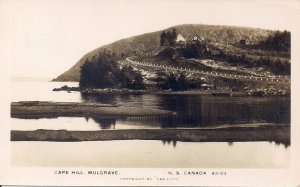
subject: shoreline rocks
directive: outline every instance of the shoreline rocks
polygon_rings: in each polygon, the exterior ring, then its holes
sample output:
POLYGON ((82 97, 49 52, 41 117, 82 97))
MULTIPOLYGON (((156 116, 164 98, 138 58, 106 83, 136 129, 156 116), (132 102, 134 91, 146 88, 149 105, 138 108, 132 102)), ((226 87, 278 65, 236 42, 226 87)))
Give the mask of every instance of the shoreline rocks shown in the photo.
POLYGON ((164 90, 158 90, 160 89, 152 90, 136 90, 124 88, 106 88, 102 89, 98 88, 87 88, 73 87, 69 87, 65 85, 59 88, 54 88, 53 91, 65 91, 70 92, 75 91, 79 91, 83 94, 90 95, 130 95, 153 94, 167 94, 171 95, 173 94, 177 95, 180 94, 185 95, 194 94, 192 95, 199 94, 203 94, 217 96, 237 96, 242 97, 240 96, 261 97, 273 97, 280 96, 278 97, 290 96, 290 91, 283 89, 275 89, 274 87, 260 88, 244 89, 240 91, 236 90, 237 91, 221 90, 186 90, 182 91, 164 90))
POLYGON ((149 93, 145 90, 134 90, 123 88, 119 89, 109 88, 100 89, 92 88, 86 88, 81 90, 81 93, 86 94, 104 95, 114 95, 131 94, 144 94, 149 93))
POLYGON ((279 89, 277 90, 273 88, 267 88, 261 89, 263 88, 259 88, 255 89, 251 89, 246 91, 246 95, 250 96, 261 97, 279 96, 290 96, 290 92, 284 89, 279 89))
POLYGON ((80 87, 70 87, 66 85, 63 86, 59 88, 55 88, 51 90, 54 91, 69 91, 67 92, 76 91, 80 91, 81 90, 80 87))

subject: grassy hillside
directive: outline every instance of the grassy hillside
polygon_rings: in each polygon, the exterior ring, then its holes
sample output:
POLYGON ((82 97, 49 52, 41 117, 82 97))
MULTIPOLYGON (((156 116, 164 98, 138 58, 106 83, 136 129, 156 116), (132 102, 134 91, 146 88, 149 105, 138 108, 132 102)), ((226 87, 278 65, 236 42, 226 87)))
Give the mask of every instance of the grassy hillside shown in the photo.
MULTIPOLYGON (((106 48, 111 50, 119 56, 150 56, 160 51, 161 50, 160 43, 160 35, 162 31, 154 32, 128 38, 117 41, 108 45, 103 46, 92 51, 83 56, 77 63, 68 70, 53 80, 56 81, 79 81, 79 74, 80 68, 86 59, 90 59, 97 54, 101 48, 106 48)), ((257 44, 262 41, 266 39, 269 35, 274 33, 275 31, 243 27, 223 26, 217 26, 197 24, 189 24, 187 25, 180 25, 172 27, 173 28, 176 28, 177 32, 183 36, 186 40, 190 40, 196 35, 217 44, 229 44, 234 45, 238 43, 242 39, 249 39, 253 44, 257 44)), ((166 29, 166 30, 170 30, 171 28, 166 29)))

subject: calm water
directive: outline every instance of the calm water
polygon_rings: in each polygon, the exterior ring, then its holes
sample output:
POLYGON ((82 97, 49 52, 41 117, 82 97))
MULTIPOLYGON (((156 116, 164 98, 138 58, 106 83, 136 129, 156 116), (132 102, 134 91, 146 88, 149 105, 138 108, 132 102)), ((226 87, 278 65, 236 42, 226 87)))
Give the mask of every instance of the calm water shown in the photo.
MULTIPOLYGON (((93 102, 115 104, 145 108, 153 108, 169 110, 177 113, 175 117, 164 117, 158 116, 148 117, 104 118, 100 116, 91 118, 73 117, 63 117, 48 119, 12 119, 12 129, 19 130, 54 129, 81 130, 119 129, 158 128, 196 128, 210 126, 230 125, 241 124, 245 125, 262 123, 283 124, 290 125, 290 99, 285 97, 261 98, 233 97, 219 97, 199 95, 181 96, 151 95, 127 96, 108 96, 104 97, 84 96, 77 92, 68 93, 64 91, 58 92, 51 91, 53 88, 60 87, 64 85, 77 86, 77 82, 69 83, 53 82, 30 80, 13 80, 12 85, 12 101, 31 101, 35 100, 44 101, 93 102)), ((22 166, 67 166, 112 167, 240 167, 287 167, 289 163, 289 147, 268 142, 262 142, 206 143, 170 142, 154 141, 129 141, 79 142, 68 143, 42 142, 12 142, 12 164, 22 166), (73 155, 71 159, 64 156, 69 154, 73 155), (127 159, 118 159, 125 155, 127 159), (163 158, 158 161, 157 157, 163 158)))
POLYGON ((70 93, 66 92, 55 92, 51 90, 55 88, 61 87, 65 85, 72 86, 78 86, 78 82, 70 82, 66 83, 62 82, 52 82, 42 79, 28 79, 14 78, 12 81, 12 101, 46 101, 67 102, 80 102, 81 100, 80 94, 75 92, 70 93))
POLYGON ((223 125, 238 124, 269 123, 282 124, 290 124, 290 99, 286 97, 260 98, 234 97, 219 97, 200 95, 179 96, 157 95, 143 95, 121 96, 84 96, 77 92, 73 92, 69 93, 64 91, 56 92, 50 90, 56 87, 60 87, 66 84, 77 87, 78 83, 47 82, 43 81, 17 81, 13 82, 12 101, 30 101, 34 100, 45 101, 91 102, 95 102, 109 104, 115 104, 145 108, 153 108, 174 111, 177 115, 173 117, 163 117, 159 116, 147 117, 109 118, 104 118, 100 116, 89 118, 71 117, 63 117, 48 119, 13 119, 12 128, 16 130, 54 129, 81 130, 118 129, 147 128, 192 128, 223 125), (33 89, 38 92, 32 92, 33 89))

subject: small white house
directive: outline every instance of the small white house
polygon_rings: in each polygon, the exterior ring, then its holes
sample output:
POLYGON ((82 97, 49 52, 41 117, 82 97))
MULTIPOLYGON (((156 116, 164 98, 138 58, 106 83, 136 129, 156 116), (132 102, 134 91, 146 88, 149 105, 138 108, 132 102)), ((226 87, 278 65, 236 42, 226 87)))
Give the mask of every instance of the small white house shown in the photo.
POLYGON ((182 42, 186 42, 185 38, 180 34, 178 34, 176 39, 176 43, 182 42))
POLYGON ((199 37, 198 36, 194 36, 192 40, 195 41, 199 41, 199 37))
POLYGON ((195 41, 193 42, 197 41, 204 42, 204 38, 203 37, 199 37, 195 35, 192 39, 192 41, 195 41))
POLYGON ((176 40, 175 41, 177 45, 185 45, 186 43, 186 41, 184 37, 180 34, 178 34, 176 40))

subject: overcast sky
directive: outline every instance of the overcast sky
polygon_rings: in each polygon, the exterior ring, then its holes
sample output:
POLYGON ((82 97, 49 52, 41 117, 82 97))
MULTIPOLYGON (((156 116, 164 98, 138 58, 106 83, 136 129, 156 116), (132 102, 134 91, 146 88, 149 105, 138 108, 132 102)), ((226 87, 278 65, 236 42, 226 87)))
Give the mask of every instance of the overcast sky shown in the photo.
POLYGON ((83 55, 92 50, 105 44, 108 44, 122 38, 159 30, 175 25, 190 23, 200 24, 248 26, 248 27, 284 30, 285 29, 292 31, 295 29, 295 20, 298 16, 300 4, 299 0, 263 1, 253 0, 249 1, 225 0, 138 0, 37 0, 0 0, 0 15, 1 20, 0 25, 1 39, 5 45, 5 55, 1 57, 2 63, 10 63, 12 76, 39 77, 47 77, 54 78, 68 69, 78 61, 83 55))

